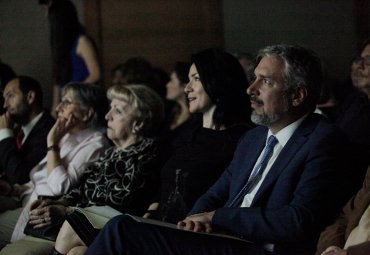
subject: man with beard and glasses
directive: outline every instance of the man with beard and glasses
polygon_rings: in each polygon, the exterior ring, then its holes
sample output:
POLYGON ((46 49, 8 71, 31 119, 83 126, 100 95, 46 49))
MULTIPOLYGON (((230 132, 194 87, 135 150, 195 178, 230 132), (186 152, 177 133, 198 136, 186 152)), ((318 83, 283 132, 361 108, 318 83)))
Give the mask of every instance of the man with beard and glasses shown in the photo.
MULTIPOLYGON (((6 181, 13 185, 25 183, 29 181, 29 173, 32 168, 45 157, 47 149, 46 138, 48 133, 55 121, 47 111, 43 107, 43 99, 42 90, 40 84, 32 78, 25 76, 18 76, 7 83, 4 89, 4 107, 7 111, 0 116, 0 168, 2 171, 2 183, 6 181)), ((4 192, 0 185, 0 193, 4 192)), ((10 191, 15 193, 15 190, 10 191)))
POLYGON ((285 45, 274 45, 262 49, 258 54, 254 80, 247 90, 253 110, 252 121, 260 126, 248 131, 241 139, 230 164, 212 187, 198 199, 188 216, 177 224, 177 229, 138 222, 127 215, 117 216, 108 222, 88 249, 85 255, 100 254, 225 254, 231 255, 244 254, 263 254, 313 254, 318 237, 323 228, 332 221, 336 214, 349 196, 345 184, 348 166, 345 164, 352 161, 347 151, 347 141, 338 128, 314 112, 320 93, 322 78, 321 62, 313 52, 299 46, 285 45), (203 233, 224 233, 250 241, 238 240, 203 233))
POLYGON ((346 94, 345 98, 340 101, 336 107, 335 124, 342 128, 344 133, 348 136, 354 150, 358 155, 357 165, 360 170, 354 174, 352 178, 353 182, 357 183, 357 187, 360 188, 365 175, 367 167, 370 163, 370 80, 370 38, 362 46, 358 54, 353 60, 351 64, 351 88, 346 94))

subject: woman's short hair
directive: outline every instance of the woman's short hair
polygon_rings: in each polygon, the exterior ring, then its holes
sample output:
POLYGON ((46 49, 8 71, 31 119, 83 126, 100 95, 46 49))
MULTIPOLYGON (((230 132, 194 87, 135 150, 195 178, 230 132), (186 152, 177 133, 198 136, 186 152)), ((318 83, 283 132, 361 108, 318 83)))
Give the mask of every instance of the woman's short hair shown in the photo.
POLYGON ((109 109, 109 103, 105 95, 105 90, 100 86, 95 85, 86 83, 76 82, 70 82, 64 86, 63 92, 71 91, 73 93, 74 99, 78 101, 82 107, 87 109, 89 108, 93 109, 94 113, 89 126, 93 128, 97 128, 106 127, 106 123, 105 116, 109 109))
POLYGON ((236 58, 230 54, 220 49, 210 48, 194 54, 191 58, 191 62, 195 65, 201 80, 203 87, 213 103, 216 104, 216 108, 213 118, 217 130, 222 126, 228 127, 240 123, 248 123, 251 111, 250 105, 246 91, 248 85, 245 74, 240 64, 236 58))
POLYGON ((138 134, 142 135, 147 137, 156 135, 156 132, 162 123, 164 116, 164 106, 162 100, 157 93, 146 85, 136 84, 131 84, 129 85, 115 85, 108 89, 107 96, 110 100, 116 99, 127 103, 130 105, 132 112, 131 112, 133 120, 137 122, 142 127, 138 130, 138 134))

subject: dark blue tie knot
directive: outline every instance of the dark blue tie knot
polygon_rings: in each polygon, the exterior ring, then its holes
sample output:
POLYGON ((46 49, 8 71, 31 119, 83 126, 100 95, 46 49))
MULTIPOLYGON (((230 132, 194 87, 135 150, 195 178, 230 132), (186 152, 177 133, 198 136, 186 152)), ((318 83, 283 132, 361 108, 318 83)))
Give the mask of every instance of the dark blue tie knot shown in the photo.
POLYGON ((273 148, 274 148, 274 147, 278 142, 277 138, 274 136, 272 135, 268 138, 267 145, 266 147, 273 148))

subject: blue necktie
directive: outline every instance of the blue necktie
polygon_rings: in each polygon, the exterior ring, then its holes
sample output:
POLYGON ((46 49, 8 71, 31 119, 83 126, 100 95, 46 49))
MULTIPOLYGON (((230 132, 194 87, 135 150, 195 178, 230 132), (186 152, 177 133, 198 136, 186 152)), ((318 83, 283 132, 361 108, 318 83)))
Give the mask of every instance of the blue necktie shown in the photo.
POLYGON ((254 169, 251 174, 247 182, 240 191, 229 204, 227 207, 233 207, 240 204, 245 195, 251 192, 253 188, 254 188, 261 178, 264 170, 266 168, 267 164, 273 153, 274 146, 278 143, 278 141, 276 137, 272 135, 268 138, 268 141, 263 155, 260 162, 259 163, 254 169))

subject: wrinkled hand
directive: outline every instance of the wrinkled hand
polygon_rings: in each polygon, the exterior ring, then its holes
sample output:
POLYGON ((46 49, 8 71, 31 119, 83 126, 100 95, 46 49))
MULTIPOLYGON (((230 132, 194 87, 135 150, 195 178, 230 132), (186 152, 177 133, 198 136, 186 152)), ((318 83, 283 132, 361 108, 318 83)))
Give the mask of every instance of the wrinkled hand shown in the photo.
POLYGON ((60 218, 64 217, 67 211, 67 207, 59 204, 53 204, 53 200, 38 200, 33 203, 32 203, 29 214, 29 223, 35 227, 33 228, 40 228, 49 225, 54 222, 58 221, 60 218))
POLYGON ((62 137, 75 126, 78 121, 78 119, 71 114, 70 114, 68 118, 58 118, 55 123, 54 125, 49 132, 47 138, 47 142, 48 146, 54 145, 58 145, 62 137))
POLYGON ((0 129, 8 128, 12 128, 13 126, 13 121, 11 119, 9 112, 5 112, 4 114, 0 115, 0 129))
POLYGON ((331 246, 327 248, 321 255, 347 255, 347 251, 340 248, 336 246, 331 246))
POLYGON ((179 222, 178 221, 177 228, 182 229, 197 232, 202 232, 211 233, 212 231, 212 220, 214 213, 214 211, 210 212, 209 212, 192 215, 179 222))

